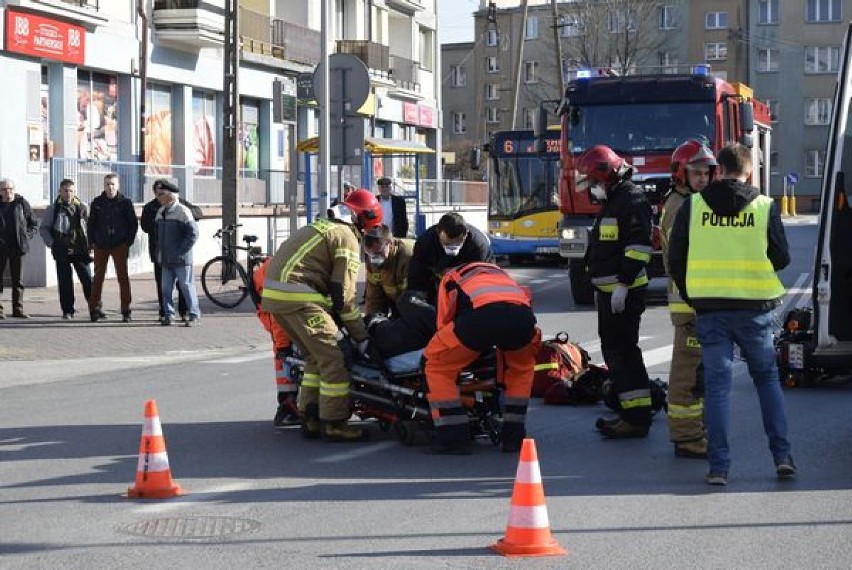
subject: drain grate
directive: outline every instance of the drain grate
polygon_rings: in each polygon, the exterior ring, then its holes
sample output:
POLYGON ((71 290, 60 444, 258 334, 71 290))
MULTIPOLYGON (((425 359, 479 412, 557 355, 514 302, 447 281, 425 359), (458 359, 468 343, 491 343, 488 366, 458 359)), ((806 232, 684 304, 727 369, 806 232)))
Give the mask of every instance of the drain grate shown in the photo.
POLYGON ((255 531, 261 527, 261 523, 255 520, 231 517, 203 516, 195 517, 159 518, 142 521, 119 527, 117 531, 127 534, 152 538, 200 539, 225 536, 255 531))

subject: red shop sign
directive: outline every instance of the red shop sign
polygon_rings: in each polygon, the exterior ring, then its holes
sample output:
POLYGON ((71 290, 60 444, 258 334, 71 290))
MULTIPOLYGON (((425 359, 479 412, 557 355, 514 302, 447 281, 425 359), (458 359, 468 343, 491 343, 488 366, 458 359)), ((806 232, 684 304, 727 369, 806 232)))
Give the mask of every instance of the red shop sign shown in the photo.
POLYGON ((70 24, 29 13, 18 12, 11 9, 6 9, 6 20, 5 47, 7 51, 81 65, 84 64, 85 48, 85 29, 80 26, 70 24))
POLYGON ((419 119, 418 108, 416 104, 403 102, 403 122, 416 125, 419 119))

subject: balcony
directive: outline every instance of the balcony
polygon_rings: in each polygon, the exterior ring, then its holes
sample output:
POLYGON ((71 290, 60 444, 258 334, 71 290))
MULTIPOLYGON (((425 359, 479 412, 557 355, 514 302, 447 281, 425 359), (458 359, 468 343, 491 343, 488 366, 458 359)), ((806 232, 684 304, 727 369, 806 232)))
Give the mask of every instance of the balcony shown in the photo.
POLYGON ((390 55, 390 69, 388 75, 400 88, 409 91, 420 92, 419 75, 419 66, 418 62, 396 55, 390 55))
POLYGON ((225 0, 154 0, 152 23, 160 43, 183 49, 199 49, 205 47, 221 47, 224 42, 225 16, 225 0))
POLYGON ((239 25, 243 51, 263 55, 267 55, 284 60, 311 66, 318 64, 321 58, 321 36, 320 32, 279 19, 271 19, 264 14, 241 8, 239 25))
POLYGON ((386 0, 386 5, 391 8, 408 15, 412 15, 419 11, 421 11, 425 9, 422 4, 422 0, 386 0))
POLYGON ((388 77, 390 73, 390 60, 389 47, 381 44, 366 40, 338 40, 336 44, 337 46, 337 53, 350 54, 359 58, 373 75, 378 75, 381 77, 388 77))

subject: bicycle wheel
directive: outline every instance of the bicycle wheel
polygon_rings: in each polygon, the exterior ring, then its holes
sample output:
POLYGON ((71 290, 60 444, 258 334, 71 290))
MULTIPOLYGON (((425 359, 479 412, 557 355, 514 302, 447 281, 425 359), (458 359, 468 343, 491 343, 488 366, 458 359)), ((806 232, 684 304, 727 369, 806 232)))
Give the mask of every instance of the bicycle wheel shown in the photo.
POLYGON ((236 308, 248 295, 248 290, 246 286, 247 280, 244 268, 229 257, 219 256, 207 262, 203 268, 201 276, 201 282, 204 293, 211 302, 223 308, 236 308))

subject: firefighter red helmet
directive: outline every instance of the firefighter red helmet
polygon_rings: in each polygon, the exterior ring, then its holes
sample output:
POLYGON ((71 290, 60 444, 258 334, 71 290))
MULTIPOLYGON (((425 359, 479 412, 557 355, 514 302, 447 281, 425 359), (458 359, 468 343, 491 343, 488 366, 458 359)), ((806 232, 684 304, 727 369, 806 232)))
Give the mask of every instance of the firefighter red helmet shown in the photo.
POLYGON ((383 214, 381 206, 375 196, 369 191, 365 189, 358 189, 353 191, 344 199, 343 203, 352 211, 356 218, 355 223, 358 228, 364 232, 368 231, 381 225, 383 214))
POLYGON ((576 163, 576 167, 579 173, 605 185, 610 184, 615 181, 619 174, 626 165, 626 161, 607 146, 603 145, 597 145, 592 147, 580 156, 576 163))
POLYGON ((688 184, 686 170, 689 166, 706 166, 710 168, 711 180, 713 171, 717 164, 715 157, 710 149, 700 141, 692 139, 685 142, 676 148, 672 155, 671 162, 672 179, 675 185, 684 186, 688 184))

